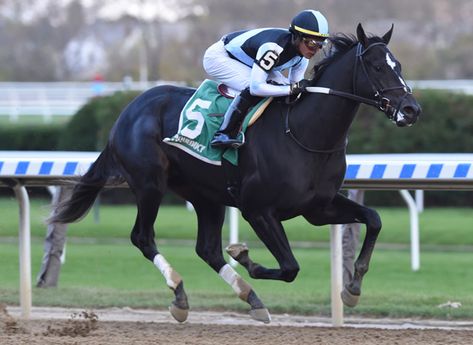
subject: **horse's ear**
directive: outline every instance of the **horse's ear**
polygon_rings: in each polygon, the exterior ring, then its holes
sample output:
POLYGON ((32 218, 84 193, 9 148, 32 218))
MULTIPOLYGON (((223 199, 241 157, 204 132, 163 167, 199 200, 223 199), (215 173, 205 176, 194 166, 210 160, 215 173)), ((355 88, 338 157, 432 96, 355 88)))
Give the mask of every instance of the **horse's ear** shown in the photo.
POLYGON ((383 40, 386 44, 386 46, 389 42, 391 38, 393 32, 394 24, 392 24, 391 28, 382 38, 383 40))
POLYGON ((359 42, 365 47, 369 46, 368 45, 368 39, 362 26, 360 22, 357 27, 357 37, 359 42))

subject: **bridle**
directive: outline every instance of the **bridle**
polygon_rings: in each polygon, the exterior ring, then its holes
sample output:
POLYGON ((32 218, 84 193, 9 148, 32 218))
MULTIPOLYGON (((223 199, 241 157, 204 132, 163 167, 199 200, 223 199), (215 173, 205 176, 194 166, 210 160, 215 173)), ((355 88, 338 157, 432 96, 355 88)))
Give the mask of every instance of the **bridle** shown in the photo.
MULTIPOLYGON (((398 86, 386 88, 378 88, 374 82, 370 77, 367 71, 365 63, 363 59, 363 55, 370 49, 375 46, 380 46, 378 45, 386 46, 386 43, 382 42, 373 43, 363 50, 361 43, 358 43, 357 47, 355 65, 355 69, 353 75, 353 91, 355 95, 357 94, 356 85, 356 79, 358 67, 360 65, 362 69, 364 74, 368 81, 374 93, 375 104, 372 104, 387 115, 390 120, 395 120, 402 104, 404 100, 408 95, 412 94, 411 90, 406 84, 398 86), (389 98, 385 96, 385 93, 390 91, 402 89, 405 90, 404 94, 397 107, 398 108, 393 107, 389 98)), ((401 80, 403 79, 399 76, 398 76, 401 80)))
MULTIPOLYGON (((378 87, 374 81, 369 76, 363 57, 370 49, 376 46, 386 46, 385 42, 374 42, 364 49, 361 43, 357 43, 352 84, 353 93, 346 92, 323 87, 307 87, 305 92, 314 93, 319 93, 346 98, 375 107, 384 113, 391 121, 395 122, 401 106, 405 98, 413 92, 406 84, 398 86, 386 88, 378 87), (373 98, 368 98, 357 95, 356 80, 358 76, 358 71, 360 66, 373 91, 373 98), (391 101, 385 94, 391 91, 400 89, 404 89, 404 94, 396 108, 391 105, 391 101)), ((328 150, 319 150, 310 148, 301 143, 293 134, 289 126, 289 117, 291 106, 289 103, 285 121, 285 133, 291 137, 300 147, 309 152, 316 153, 332 153, 344 150, 346 147, 346 142, 343 147, 339 147, 328 150)))
POLYGON ((355 64, 352 83, 353 93, 344 92, 323 87, 307 87, 305 91, 312 93, 320 93, 338 96, 354 100, 358 102, 373 106, 386 114, 389 119, 393 121, 396 119, 403 101, 407 96, 412 94, 411 89, 406 85, 402 85, 386 88, 377 87, 376 84, 369 75, 363 57, 365 53, 375 46, 386 46, 386 43, 382 42, 377 42, 370 44, 365 50, 360 42, 358 43, 356 49, 355 64), (373 91, 373 98, 368 98, 357 95, 356 80, 358 73, 359 66, 360 66, 373 91), (391 106, 391 101, 385 94, 391 91, 398 90, 403 89, 405 90, 404 94, 397 107, 391 106))

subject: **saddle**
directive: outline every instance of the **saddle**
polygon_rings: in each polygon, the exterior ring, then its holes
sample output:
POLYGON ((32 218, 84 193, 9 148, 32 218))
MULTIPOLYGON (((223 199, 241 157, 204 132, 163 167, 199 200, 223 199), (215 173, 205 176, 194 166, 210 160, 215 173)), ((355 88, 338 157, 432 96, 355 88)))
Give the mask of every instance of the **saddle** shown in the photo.
MULTIPOLYGON (((230 148, 215 148, 210 146, 210 142, 216 132, 220 127, 223 120, 223 115, 233 99, 239 93, 222 84, 219 85, 214 81, 206 79, 199 87, 186 104, 181 112, 178 131, 174 136, 162 140, 168 144, 177 147, 189 154, 207 163, 215 165, 221 165, 222 158, 224 158, 234 165, 237 165, 238 159, 238 153, 236 149, 230 148)), ((246 117, 242 127, 243 132, 258 119, 274 98, 270 97, 261 100, 256 106, 251 109, 246 117)))
POLYGON ((231 99, 235 98, 238 94, 238 92, 237 91, 232 89, 225 84, 221 83, 217 85, 217 90, 221 96, 231 99))

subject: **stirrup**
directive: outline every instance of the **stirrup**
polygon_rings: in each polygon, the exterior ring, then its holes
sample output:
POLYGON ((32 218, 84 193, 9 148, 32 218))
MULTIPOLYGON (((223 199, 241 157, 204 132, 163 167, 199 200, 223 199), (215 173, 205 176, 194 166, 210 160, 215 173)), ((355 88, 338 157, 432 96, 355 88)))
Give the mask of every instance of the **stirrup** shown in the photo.
POLYGON ((213 147, 217 148, 221 148, 230 147, 236 149, 245 144, 245 136, 243 132, 241 132, 237 135, 237 138, 232 138, 231 138, 227 135, 223 133, 220 133, 218 137, 214 137, 210 144, 213 147), (242 139, 238 138, 241 134, 241 138, 242 139))
POLYGON ((242 131, 238 133, 237 138, 240 136, 241 136, 241 140, 238 141, 240 142, 233 144, 232 143, 232 148, 237 149, 241 146, 243 146, 245 143, 245 135, 243 131, 242 131))

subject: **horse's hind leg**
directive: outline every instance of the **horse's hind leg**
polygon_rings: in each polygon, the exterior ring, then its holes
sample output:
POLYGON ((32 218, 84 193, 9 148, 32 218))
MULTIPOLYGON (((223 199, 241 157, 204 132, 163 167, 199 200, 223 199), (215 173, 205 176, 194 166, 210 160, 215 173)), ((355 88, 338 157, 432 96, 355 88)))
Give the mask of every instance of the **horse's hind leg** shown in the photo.
POLYGON ((218 204, 214 204, 206 200, 195 201, 194 199, 192 202, 198 218, 198 236, 196 246, 196 252, 210 267, 216 271, 225 282, 231 286, 240 299, 248 303, 251 307, 250 314, 253 319, 267 323, 271 321, 269 313, 250 285, 224 260, 222 249, 222 243, 221 232, 225 214, 225 207, 218 204))
POLYGON ((144 256, 152 262, 160 271, 164 277, 168 286, 175 293, 175 299, 170 307, 170 312, 177 321, 182 322, 187 319, 189 308, 181 277, 171 266, 161 253, 159 253, 155 242, 155 234, 153 226, 156 219, 159 207, 165 190, 166 182, 166 178, 163 167, 158 164, 158 158, 153 162, 140 162, 140 165, 133 165, 133 168, 127 170, 127 180, 136 198, 138 211, 135 224, 130 237, 133 244, 140 249, 144 256))
POLYGON ((368 270, 370 261, 378 235, 381 229, 382 224, 378 213, 374 210, 359 204, 338 193, 331 204, 322 210, 313 210, 304 214, 304 217, 313 225, 362 223, 366 224, 366 233, 360 253, 355 263, 355 268, 352 280, 346 284, 342 293, 342 299, 345 305, 349 307, 353 307, 357 305, 361 292, 362 279, 368 270))

